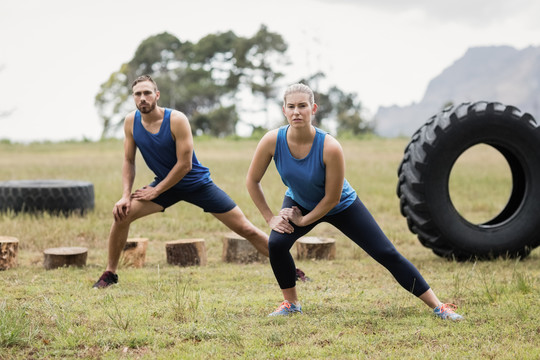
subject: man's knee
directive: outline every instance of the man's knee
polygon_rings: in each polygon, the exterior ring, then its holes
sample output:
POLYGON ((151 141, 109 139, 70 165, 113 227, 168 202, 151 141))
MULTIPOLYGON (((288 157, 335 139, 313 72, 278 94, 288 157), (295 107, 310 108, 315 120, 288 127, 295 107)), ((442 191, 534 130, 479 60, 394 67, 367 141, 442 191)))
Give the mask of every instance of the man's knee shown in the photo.
POLYGON ((128 214, 121 219, 120 220, 114 219, 115 223, 119 225, 128 225, 138 219, 158 212, 163 211, 163 207, 157 204, 150 201, 133 200, 131 208, 128 214))
POLYGON ((130 225, 133 220, 128 216, 123 217, 122 219, 116 219, 118 218, 114 217, 114 225, 119 226, 126 226, 130 225))

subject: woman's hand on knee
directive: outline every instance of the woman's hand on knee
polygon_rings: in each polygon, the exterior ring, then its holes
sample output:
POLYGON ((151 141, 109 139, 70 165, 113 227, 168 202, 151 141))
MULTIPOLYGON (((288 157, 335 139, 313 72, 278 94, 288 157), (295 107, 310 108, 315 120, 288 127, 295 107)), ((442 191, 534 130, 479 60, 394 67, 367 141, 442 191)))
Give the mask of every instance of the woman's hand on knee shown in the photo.
POLYGON ((279 233, 291 233, 294 231, 294 227, 290 224, 286 217, 279 215, 277 216, 273 216, 269 222, 268 223, 271 229, 279 233))
POLYGON ((290 207, 292 208, 282 208, 279 214, 286 219, 291 222, 298 226, 300 226, 303 216, 300 209, 295 206, 290 207))

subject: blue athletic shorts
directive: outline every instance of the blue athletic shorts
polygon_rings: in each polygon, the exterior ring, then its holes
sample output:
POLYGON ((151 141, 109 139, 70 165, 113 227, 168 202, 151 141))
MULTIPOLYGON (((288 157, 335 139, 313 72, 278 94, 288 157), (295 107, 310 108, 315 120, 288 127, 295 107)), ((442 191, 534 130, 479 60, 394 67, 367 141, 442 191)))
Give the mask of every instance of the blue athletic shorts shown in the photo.
MULTIPOLYGON (((163 211, 167 208, 181 201, 185 201, 201 208, 206 212, 213 213, 224 213, 229 211, 236 207, 236 204, 225 192, 212 182, 210 182, 193 191, 182 191, 172 188, 159 195, 158 197, 152 200, 152 202, 156 203, 164 208, 163 211)), ((153 186, 156 184, 153 183, 148 186, 153 186)))

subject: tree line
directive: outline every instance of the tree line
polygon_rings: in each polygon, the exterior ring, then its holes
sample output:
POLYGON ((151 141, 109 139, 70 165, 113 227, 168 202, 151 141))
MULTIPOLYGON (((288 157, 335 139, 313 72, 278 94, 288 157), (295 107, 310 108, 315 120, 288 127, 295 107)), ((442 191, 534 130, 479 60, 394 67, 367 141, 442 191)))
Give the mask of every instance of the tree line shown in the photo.
MULTIPOLYGON (((121 65, 101 86, 95 98, 95 105, 103 126, 102 139, 112 136, 122 127, 125 114, 133 108, 131 96, 131 82, 140 75, 149 74, 155 79, 161 92, 160 103, 183 112, 189 118, 194 135, 225 136, 235 134, 237 123, 241 121, 237 105, 242 91, 247 91, 263 104, 261 111, 268 113, 271 104, 281 103, 278 93, 280 81, 284 76, 282 69, 289 65, 286 54, 288 46, 281 35, 270 31, 262 24, 258 31, 251 37, 238 36, 232 31, 206 35, 197 42, 183 41, 167 32, 151 36, 141 42, 130 61, 121 65)), ((316 91, 315 95, 319 108, 316 119, 319 126, 332 122, 336 124, 338 134, 346 132, 356 135, 373 131, 372 125, 361 116, 362 107, 355 93, 347 93, 333 85, 326 92, 316 91)), ((306 79, 297 80, 308 85, 326 76, 319 72, 306 79)), ((265 130, 259 126, 249 123, 254 130, 265 130)))

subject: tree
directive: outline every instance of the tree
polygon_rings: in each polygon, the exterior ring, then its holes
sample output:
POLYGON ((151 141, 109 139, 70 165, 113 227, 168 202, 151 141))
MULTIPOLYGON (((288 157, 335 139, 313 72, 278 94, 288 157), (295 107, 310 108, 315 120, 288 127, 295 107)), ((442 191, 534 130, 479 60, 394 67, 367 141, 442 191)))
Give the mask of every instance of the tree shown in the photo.
POLYGON ((182 42, 173 35, 166 32, 147 38, 140 44, 131 60, 124 64, 103 83, 95 99, 95 104, 103 123, 102 139, 114 133, 123 122, 123 115, 134 107, 130 98, 131 89, 130 84, 137 77, 144 74, 150 74, 158 83, 161 94, 160 103, 184 112, 191 121, 193 134, 209 134, 222 136, 234 133, 239 118, 236 105, 236 95, 241 87, 258 85, 256 92, 271 96, 271 84, 282 74, 273 70, 270 55, 287 47, 280 35, 269 32, 264 25, 253 38, 240 37, 229 31, 224 33, 210 34, 202 38, 196 43, 182 42), (271 41, 277 41, 273 46, 271 41))
POLYGON ((338 135, 342 135, 346 133, 351 133, 356 136, 356 135, 373 132, 373 126, 365 120, 361 114, 362 110, 362 105, 357 99, 357 94, 353 93, 346 93, 334 86, 329 90, 329 97, 334 105, 337 124, 337 131, 338 135))
POLYGON ((162 101, 171 103, 174 107, 174 93, 169 92, 171 78, 176 67, 176 53, 182 44, 173 36, 167 33, 163 33, 144 40, 138 47, 132 60, 121 65, 119 70, 110 75, 109 79, 101 85, 100 89, 95 99, 95 104, 103 124, 102 139, 112 135, 123 123, 123 117, 133 106, 131 99, 131 82, 140 75, 150 73, 158 83, 161 89, 165 90, 162 94, 162 101))
POLYGON ((221 107, 206 114, 195 114, 192 121, 199 132, 202 133, 217 137, 222 137, 234 133, 236 125, 238 121, 238 115, 234 105, 227 107, 221 107))
POLYGON ((100 90, 96 96, 95 100, 95 104, 99 115, 102 120, 103 126, 101 137, 103 139, 108 137, 114 133, 123 123, 123 119, 122 115, 128 112, 131 106, 127 104, 131 94, 129 90, 130 89, 128 81, 127 70, 128 64, 123 64, 120 70, 111 74, 108 80, 100 86, 100 90))
POLYGON ((244 75, 251 90, 254 95, 262 96, 264 104, 263 111, 265 112, 268 125, 268 107, 270 103, 276 96, 276 88, 278 80, 284 76, 283 72, 275 71, 274 64, 283 65, 288 62, 283 55, 286 51, 288 46, 280 34, 269 32, 267 27, 262 25, 256 34, 246 43, 249 45, 244 53, 245 70, 244 75))

